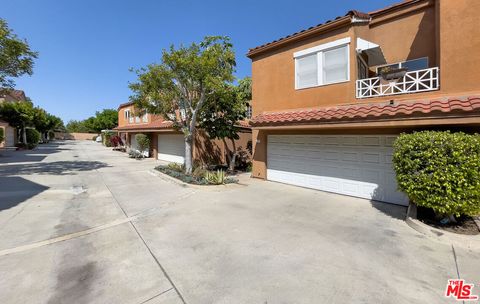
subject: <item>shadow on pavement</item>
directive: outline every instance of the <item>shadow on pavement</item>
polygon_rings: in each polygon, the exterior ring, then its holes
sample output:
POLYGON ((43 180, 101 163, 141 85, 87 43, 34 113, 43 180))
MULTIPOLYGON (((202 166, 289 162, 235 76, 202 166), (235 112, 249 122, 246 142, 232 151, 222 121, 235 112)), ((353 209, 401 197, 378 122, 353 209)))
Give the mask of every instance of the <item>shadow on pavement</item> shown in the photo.
POLYGON ((13 177, 8 177, 0 176, 0 211, 8 209, 13 207, 44 191, 48 189, 48 187, 32 182, 21 177, 11 176, 13 177))
POLYGON ((407 207, 383 202, 375 201, 371 200, 371 204, 374 208, 391 217, 397 219, 401 220, 405 220, 406 217, 407 207))
POLYGON ((95 161, 59 161, 55 162, 49 162, 26 164, 20 164, 0 166, 0 175, 6 176, 11 175, 22 175, 37 174, 60 175, 69 175, 74 174, 77 172, 91 171, 106 167, 109 167, 109 165, 103 162, 95 161))
POLYGON ((24 162, 39 162, 43 160, 47 155, 60 152, 61 151, 70 150, 70 148, 60 147, 66 144, 61 142, 56 143, 41 144, 32 150, 21 150, 17 151, 13 150, 4 150, 0 151, 0 164, 5 163, 13 162, 17 163, 24 162))

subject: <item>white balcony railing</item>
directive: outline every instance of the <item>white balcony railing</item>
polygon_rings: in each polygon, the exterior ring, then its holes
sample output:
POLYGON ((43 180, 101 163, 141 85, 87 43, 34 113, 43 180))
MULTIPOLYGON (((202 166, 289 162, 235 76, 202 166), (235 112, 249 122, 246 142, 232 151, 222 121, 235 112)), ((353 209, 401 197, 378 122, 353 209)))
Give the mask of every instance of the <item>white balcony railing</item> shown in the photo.
POLYGON ((413 93, 437 90, 439 89, 439 68, 437 67, 409 72, 406 72, 404 76, 400 78, 392 80, 386 80, 381 77, 377 77, 365 79, 356 80, 356 98, 364 98, 403 94, 413 93))

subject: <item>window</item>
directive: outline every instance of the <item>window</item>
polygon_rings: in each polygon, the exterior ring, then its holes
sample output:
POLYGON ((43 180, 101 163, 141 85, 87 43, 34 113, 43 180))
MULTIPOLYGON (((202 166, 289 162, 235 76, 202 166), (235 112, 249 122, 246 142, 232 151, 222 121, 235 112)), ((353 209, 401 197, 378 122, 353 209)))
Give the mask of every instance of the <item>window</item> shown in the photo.
POLYGON ((247 105, 246 113, 246 117, 247 119, 251 119, 252 117, 252 107, 251 105, 247 105))
POLYGON ((350 37, 332 42, 294 53, 296 73, 296 89, 306 88, 328 84, 343 82, 349 80, 349 47, 350 37))
POLYGON ((347 46, 343 46, 332 50, 326 51, 323 54, 323 79, 324 83, 332 83, 344 81, 348 79, 348 57, 348 51, 347 46))
POLYGON ((124 117, 127 121, 129 119, 130 115, 130 111, 131 110, 128 109, 124 110, 124 117))
POLYGON ((146 112, 142 117, 142 121, 146 123, 147 121, 148 123, 148 117, 146 112))
POLYGON ((357 61, 358 79, 364 79, 368 78, 369 70, 367 65, 364 60, 360 57, 357 57, 357 61))
POLYGON ((424 57, 416 59, 391 64, 384 65, 377 67, 377 74, 379 74, 379 71, 387 67, 393 69, 406 68, 408 72, 409 71, 415 71, 419 70, 428 69, 429 65, 428 64, 428 57, 424 57))

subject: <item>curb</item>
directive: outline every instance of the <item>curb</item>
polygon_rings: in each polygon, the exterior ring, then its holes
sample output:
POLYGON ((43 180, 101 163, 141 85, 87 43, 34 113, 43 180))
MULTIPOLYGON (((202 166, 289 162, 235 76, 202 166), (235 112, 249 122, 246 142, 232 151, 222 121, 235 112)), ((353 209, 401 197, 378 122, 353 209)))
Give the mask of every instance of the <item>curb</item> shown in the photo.
POLYGON ((455 246, 464 247, 471 249, 475 249, 480 250, 480 235, 466 235, 458 234, 438 229, 427 225, 417 219, 417 206, 412 203, 408 206, 407 215, 405 222, 412 228, 418 232, 435 239, 440 242, 450 244, 455 246))

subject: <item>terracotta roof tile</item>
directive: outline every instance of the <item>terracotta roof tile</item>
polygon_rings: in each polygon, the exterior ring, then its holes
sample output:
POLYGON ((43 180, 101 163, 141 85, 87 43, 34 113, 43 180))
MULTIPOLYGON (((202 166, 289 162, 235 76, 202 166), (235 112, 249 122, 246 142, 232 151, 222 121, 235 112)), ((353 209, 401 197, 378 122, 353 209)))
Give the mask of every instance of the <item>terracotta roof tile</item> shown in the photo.
POLYGON ((480 113, 480 94, 475 96, 446 98, 429 100, 405 101, 401 101, 394 104, 386 103, 376 103, 316 108, 295 110, 279 112, 269 112, 258 115, 249 122, 252 127, 259 126, 282 124, 289 124, 319 122, 328 122, 365 119, 377 119, 392 118, 396 116, 423 115, 431 114, 432 112, 441 113, 461 112, 480 113))
POLYGON ((120 127, 119 127, 114 128, 114 130, 120 131, 137 130, 135 131, 149 130, 164 129, 173 128, 173 122, 171 121, 166 121, 162 119, 158 119, 149 123, 137 124, 132 124, 120 127))

